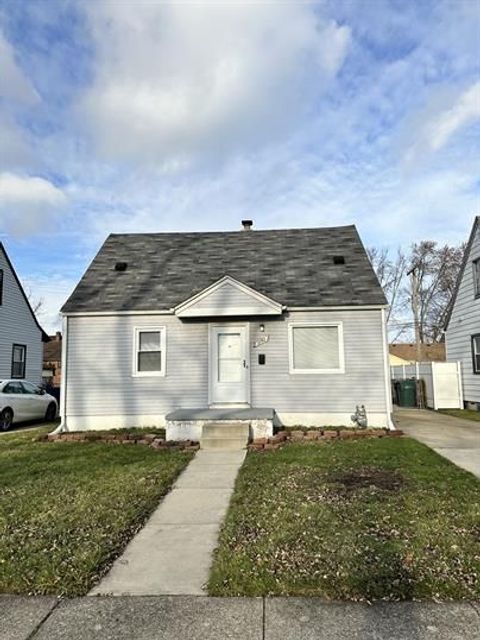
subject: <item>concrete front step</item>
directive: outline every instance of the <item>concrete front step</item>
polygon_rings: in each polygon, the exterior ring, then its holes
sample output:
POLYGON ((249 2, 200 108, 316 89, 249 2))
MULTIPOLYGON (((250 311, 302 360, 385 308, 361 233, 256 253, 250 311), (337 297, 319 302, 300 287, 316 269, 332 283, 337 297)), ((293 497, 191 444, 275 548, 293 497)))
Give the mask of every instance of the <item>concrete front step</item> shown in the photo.
POLYGON ((243 449, 247 446, 249 438, 249 422, 212 422, 203 424, 201 442, 201 448, 205 450, 219 449, 228 450, 236 450, 243 449))
POLYGON ((239 437, 229 437, 231 438, 223 437, 206 437, 205 439, 203 436, 200 443, 201 449, 206 450, 238 450, 245 449, 248 443, 248 439, 239 437))
POLYGON ((249 439, 249 430, 250 424, 249 420, 244 422, 218 422, 204 423, 202 430, 202 437, 235 437, 249 439))

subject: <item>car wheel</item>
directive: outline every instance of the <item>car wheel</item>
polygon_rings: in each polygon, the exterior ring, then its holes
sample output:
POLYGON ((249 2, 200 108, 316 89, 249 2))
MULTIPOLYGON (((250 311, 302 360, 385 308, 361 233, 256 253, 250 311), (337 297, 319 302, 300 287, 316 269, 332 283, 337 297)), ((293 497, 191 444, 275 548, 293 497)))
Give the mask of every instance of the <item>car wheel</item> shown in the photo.
POLYGON ((45 416, 45 420, 48 422, 55 420, 56 416, 57 408, 56 410, 56 406, 53 402, 48 405, 48 407, 45 416))
POLYGON ((11 409, 7 408, 0 413, 0 430, 3 431, 7 431, 11 426, 13 422, 13 412, 11 409))

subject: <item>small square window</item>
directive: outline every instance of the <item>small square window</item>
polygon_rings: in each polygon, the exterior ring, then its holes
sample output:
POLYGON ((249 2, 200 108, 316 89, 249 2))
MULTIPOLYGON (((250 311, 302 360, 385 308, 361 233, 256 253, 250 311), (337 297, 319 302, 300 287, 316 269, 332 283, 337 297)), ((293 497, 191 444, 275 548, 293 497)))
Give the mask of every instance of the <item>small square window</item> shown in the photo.
POLYGON ((148 327, 144 328, 136 328, 134 334, 134 343, 135 347, 134 354, 134 366, 133 375, 138 376, 154 376, 165 375, 165 327, 159 327, 153 328, 148 327))
POLYGON ((11 376, 13 378, 21 379, 25 378, 26 362, 26 345, 13 344, 12 349, 11 376))
POLYGON ((472 336, 471 341, 472 339, 472 351, 473 369, 473 373, 480 374, 480 333, 472 336))

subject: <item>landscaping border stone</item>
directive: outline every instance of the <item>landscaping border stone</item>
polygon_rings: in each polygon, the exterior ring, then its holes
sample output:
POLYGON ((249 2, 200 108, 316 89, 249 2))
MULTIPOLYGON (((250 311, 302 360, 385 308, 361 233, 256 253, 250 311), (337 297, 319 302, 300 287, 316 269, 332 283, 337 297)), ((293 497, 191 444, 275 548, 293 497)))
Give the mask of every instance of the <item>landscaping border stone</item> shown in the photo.
POLYGON ((111 434, 92 431, 90 432, 84 432, 48 434, 36 437, 34 441, 45 442, 80 442, 87 443, 89 442, 102 443, 113 445, 139 445, 148 446, 153 449, 158 450, 180 450, 195 451, 200 448, 200 444, 196 441, 191 440, 175 441, 168 441, 156 434, 149 434, 113 433, 111 434))
POLYGON ((352 428, 336 429, 332 428, 302 429, 298 427, 279 431, 273 436, 269 438, 258 438, 248 445, 248 449, 253 451, 276 450, 290 442, 314 442, 371 438, 398 437, 405 435, 399 430, 392 431, 387 429, 371 428, 362 429, 352 428))

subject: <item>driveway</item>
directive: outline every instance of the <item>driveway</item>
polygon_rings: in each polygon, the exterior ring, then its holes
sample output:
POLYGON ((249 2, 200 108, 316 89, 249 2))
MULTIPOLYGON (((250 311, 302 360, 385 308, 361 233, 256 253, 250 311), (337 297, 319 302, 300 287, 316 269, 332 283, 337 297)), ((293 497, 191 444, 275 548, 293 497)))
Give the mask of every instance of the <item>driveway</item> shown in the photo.
POLYGON ((452 462, 480 478, 480 422, 472 421, 454 417, 427 410, 396 408, 394 412, 394 419, 396 426, 410 436, 427 445, 452 462))

